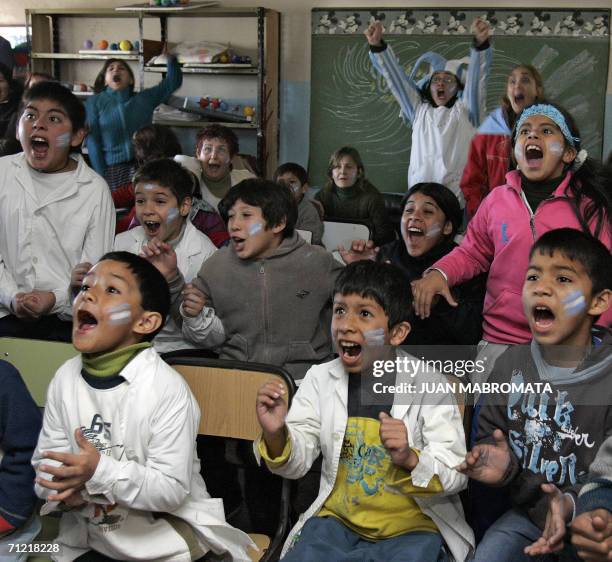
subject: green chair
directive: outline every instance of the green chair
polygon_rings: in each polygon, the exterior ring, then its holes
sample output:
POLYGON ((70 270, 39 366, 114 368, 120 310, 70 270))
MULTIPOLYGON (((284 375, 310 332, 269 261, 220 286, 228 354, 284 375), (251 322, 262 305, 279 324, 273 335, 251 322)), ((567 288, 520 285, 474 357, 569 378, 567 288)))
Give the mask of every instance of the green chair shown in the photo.
POLYGON ((46 398, 47 388, 56 371, 64 362, 79 354, 71 344, 50 341, 2 337, 0 341, 0 358, 12 364, 18 369, 34 400, 39 407, 44 407, 46 398))

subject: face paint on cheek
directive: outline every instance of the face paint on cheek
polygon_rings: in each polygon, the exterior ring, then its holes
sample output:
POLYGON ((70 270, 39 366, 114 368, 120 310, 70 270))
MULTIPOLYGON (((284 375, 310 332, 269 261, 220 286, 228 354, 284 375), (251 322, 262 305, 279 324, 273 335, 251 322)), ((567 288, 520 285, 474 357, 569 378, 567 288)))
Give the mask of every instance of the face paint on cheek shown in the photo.
POLYGON ((514 148, 514 156, 516 161, 518 162, 522 160, 523 158, 523 146, 517 143, 514 148))
POLYGON ((448 96, 449 100, 453 98, 457 92, 458 88, 456 84, 453 84, 448 87, 448 96))
POLYGON ((425 235, 428 238, 433 238, 439 236, 442 232, 440 225, 433 225, 427 232, 425 235))
POLYGON ((167 223, 169 223, 173 222, 179 217, 179 213, 178 208, 171 208, 168 212, 167 219, 167 223))
POLYGON ((263 230, 263 225, 260 223, 254 223, 256 224, 252 224, 249 228, 249 236, 253 236, 257 234, 263 230))
POLYGON ((56 146, 60 148, 64 148, 70 145, 71 141, 71 134, 67 132, 62 134, 61 134, 56 137, 56 146))
POLYGON ((131 320, 131 309, 129 303, 123 303, 116 306, 110 308, 106 311, 109 316, 109 324, 117 324, 119 325, 129 323, 131 320))
POLYGON ((564 152, 564 148, 563 144, 557 141, 554 141, 549 144, 548 148, 550 153, 557 156, 561 156, 564 152))
POLYGON ((380 347, 385 345, 385 329, 381 328, 369 330, 364 332, 364 336, 365 342, 367 346, 376 347, 380 347))
POLYGON ((574 316, 578 314, 586 308, 586 301, 584 296, 582 292, 578 290, 573 291, 564 298, 562 302, 563 302, 565 312, 570 316, 574 316))

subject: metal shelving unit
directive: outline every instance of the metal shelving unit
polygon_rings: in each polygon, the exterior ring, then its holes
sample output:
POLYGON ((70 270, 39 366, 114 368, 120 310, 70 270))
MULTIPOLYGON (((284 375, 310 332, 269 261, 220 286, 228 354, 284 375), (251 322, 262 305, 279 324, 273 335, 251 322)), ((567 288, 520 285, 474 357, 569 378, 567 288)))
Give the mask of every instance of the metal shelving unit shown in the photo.
MULTIPOLYGON (((221 80, 225 77, 243 76, 245 80, 257 79, 256 115, 253 122, 243 123, 230 122, 220 123, 230 128, 256 132, 257 163, 264 174, 269 177, 277 166, 278 150, 280 46, 280 13, 274 10, 259 7, 255 8, 214 8, 165 11, 158 9, 154 11, 118 11, 110 9, 26 9, 26 23, 31 54, 31 70, 49 73, 62 80, 62 65, 83 61, 101 61, 111 58, 118 58, 137 63, 138 85, 144 89, 145 73, 165 73, 165 68, 145 66, 150 54, 145 53, 144 20, 148 18, 159 19, 160 39, 163 44, 168 38, 168 20, 172 18, 193 18, 201 24, 203 19, 253 18, 257 31, 257 64, 241 67, 211 65, 207 67, 183 67, 183 73, 188 76, 206 76, 221 80), (91 54, 62 51, 60 47, 61 31, 64 21, 71 18, 94 18, 98 25, 106 18, 134 19, 138 26, 139 52, 135 54, 114 50, 104 54, 91 54)), ((201 127, 210 122, 203 119, 195 121, 164 120, 162 124, 175 127, 201 127)), ((79 45, 71 45, 70 51, 78 50, 79 45)))

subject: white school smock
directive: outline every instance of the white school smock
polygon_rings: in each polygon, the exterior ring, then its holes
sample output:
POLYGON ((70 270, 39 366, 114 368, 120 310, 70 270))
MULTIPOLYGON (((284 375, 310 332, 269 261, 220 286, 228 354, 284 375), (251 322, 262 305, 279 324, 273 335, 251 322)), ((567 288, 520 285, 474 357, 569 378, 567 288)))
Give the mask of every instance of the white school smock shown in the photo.
MULTIPOLYGON (((178 269, 182 273, 186 283, 190 283, 192 279, 196 276, 202 265, 217 249, 207 236, 194 227, 191 222, 187 219, 183 236, 175 248, 178 269)), ((166 324, 153 340, 154 347, 160 353, 198 347, 182 336, 182 329, 178 327, 170 315, 168 315, 166 324)), ((143 227, 139 226, 117 235, 115 239, 114 250, 140 254, 142 247, 148 240, 143 227)))
MULTIPOLYGON (((462 419, 456 404, 440 393, 396 396, 390 415, 405 422, 410 445, 420 451, 418 466, 412 471, 413 485, 425 488, 436 473, 444 491, 435 495, 414 498, 422 512, 433 520, 450 552, 452 561, 464 562, 475 546, 473 531, 466 522, 458 493, 467 486, 467 477, 453 469, 465 459, 466 451, 462 419)), ((291 531, 283 549, 284 556, 305 522, 319 511, 334 488, 347 421, 348 377, 353 375, 345 372, 342 361, 338 358, 333 361, 311 367, 298 389, 286 419, 286 426, 292 442, 291 452, 286 464, 269 470, 286 478, 295 479, 304 477, 321 451, 323 458, 319 494, 311 506, 299 518, 297 523, 291 531)), ((422 382, 447 382, 444 376, 432 371, 425 373, 421 367, 414 376, 398 374, 397 383, 408 382, 418 387, 422 382)), ((400 351, 398 356, 417 362, 416 358, 400 351)), ((261 436, 254 444, 255 455, 260 460, 258 447, 261 436)))
POLYGON ((80 155, 73 158, 77 161, 77 168, 72 172, 73 180, 62 185, 59 189, 45 194, 44 201, 39 201, 41 190, 37 190, 24 153, 0 158, 0 318, 9 315, 11 300, 17 292, 28 292, 34 289, 54 292, 56 302, 50 313, 66 318, 72 316, 69 289, 71 271, 80 262, 97 262, 101 256, 112 249, 115 226, 115 210, 108 186, 104 180, 88 166, 80 155))
MULTIPOLYGON (((122 512, 136 510, 149 513, 168 513, 188 522, 203 549, 230 553, 235 561, 248 562, 247 546, 252 544, 249 536, 225 522, 222 499, 210 497, 200 473, 200 462, 197 456, 196 443, 200 414, 198 406, 185 380, 159 357, 153 348, 142 351, 118 373, 127 380, 118 388, 119 397, 113 423, 121 439, 121 458, 101 454, 95 473, 86 484, 84 498, 90 503, 83 512, 77 509, 62 514, 57 542, 61 551, 51 557, 58 562, 70 562, 90 549, 88 515, 93 503, 105 508, 110 516, 114 511, 107 509, 115 503, 122 512)), ((91 428, 92 424, 90 400, 100 391, 86 384, 82 376, 82 359, 80 355, 67 361, 59 368, 49 386, 42 429, 31 461, 36 471, 41 464, 59 465, 60 463, 42 457, 42 451, 78 453, 79 447, 74 436, 77 427, 91 428)), ((148 535, 138 537, 125 533, 121 541, 107 546, 132 554, 125 560, 191 560, 185 553, 171 558, 150 553, 148 535)), ((35 484, 35 491, 40 498, 47 498, 52 491, 35 484)), ((103 547, 103 536, 95 532, 97 548, 103 547)), ((58 502, 46 502, 47 511, 58 502)), ((42 478, 50 479, 50 474, 38 473, 42 478)))

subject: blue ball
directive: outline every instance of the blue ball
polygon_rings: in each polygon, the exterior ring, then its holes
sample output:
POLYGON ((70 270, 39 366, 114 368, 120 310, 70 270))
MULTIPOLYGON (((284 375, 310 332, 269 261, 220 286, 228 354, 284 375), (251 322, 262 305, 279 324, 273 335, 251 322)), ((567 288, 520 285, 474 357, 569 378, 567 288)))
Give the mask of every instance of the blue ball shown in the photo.
POLYGON ((110 49, 115 51, 119 49, 119 47, 117 43, 113 43, 110 45, 110 49))
POLYGON ((229 110, 228 109, 228 104, 225 102, 221 102, 220 107, 219 105, 220 110, 225 111, 229 110))
POLYGON ((138 50, 140 46, 139 41, 137 40, 132 42, 134 50, 138 50))

